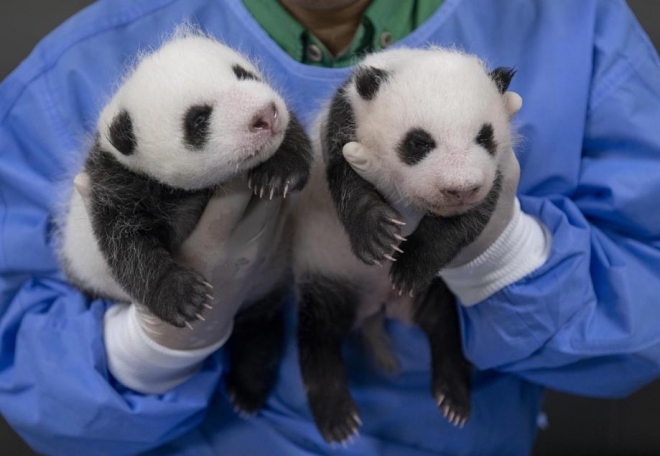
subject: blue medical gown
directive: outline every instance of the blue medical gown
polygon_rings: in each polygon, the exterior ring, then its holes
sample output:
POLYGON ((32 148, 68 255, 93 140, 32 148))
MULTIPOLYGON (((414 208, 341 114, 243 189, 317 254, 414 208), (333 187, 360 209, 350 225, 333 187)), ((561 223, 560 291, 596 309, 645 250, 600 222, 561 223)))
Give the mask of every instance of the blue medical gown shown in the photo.
POLYGON ((484 454, 527 454, 533 441, 543 386, 591 396, 624 396, 658 376, 660 362, 660 68, 656 52, 622 0, 543 1, 539 0, 446 0, 434 16, 397 45, 453 44, 485 58, 490 66, 515 66, 518 72, 511 86, 526 102, 515 123, 523 138, 516 147, 522 169, 519 195, 523 210, 541 220, 552 234, 552 249, 546 265, 473 307, 460 309, 464 349, 475 366, 472 421, 461 431, 446 423, 429 396, 429 351, 421 332, 394 322, 387 324, 404 367, 402 375, 390 377, 373 372, 353 340, 345 348, 351 386, 365 422, 360 439, 346 450, 325 446, 315 429, 301 386, 294 336, 294 312, 290 312, 288 345, 276 389, 261 413, 246 421, 233 414, 220 381, 224 362, 222 349, 207 360, 201 373, 165 395, 142 395, 124 388, 108 373, 102 338, 102 318, 111 302, 89 302, 64 280, 54 254, 55 220, 62 184, 82 155, 99 113, 125 67, 139 50, 158 44, 183 19, 198 25, 233 47, 259 59, 267 73, 308 127, 323 102, 348 75, 349 70, 308 67, 293 61, 271 41, 238 0, 104 0, 81 12, 46 38, 0 88, 0 412, 29 444, 41 453, 66 455, 131 454, 152 450, 162 454, 295 455, 339 452, 359 455, 484 454))

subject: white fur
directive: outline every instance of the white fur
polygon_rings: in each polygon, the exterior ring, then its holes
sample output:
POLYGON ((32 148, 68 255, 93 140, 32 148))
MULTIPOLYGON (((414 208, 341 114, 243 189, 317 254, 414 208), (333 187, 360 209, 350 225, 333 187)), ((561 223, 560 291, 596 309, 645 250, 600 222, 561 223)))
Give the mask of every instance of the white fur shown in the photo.
POLYGON ((95 238, 89 217, 81 196, 78 191, 73 191, 66 222, 66 227, 62 232, 62 249, 61 253, 66 262, 67 272, 75 278, 86 289, 118 301, 129 302, 130 298, 113 278, 109 268, 95 238))
POLYGON ((238 80, 232 69, 233 64, 237 64, 261 77, 259 72, 252 64, 239 54, 215 40, 197 35, 186 35, 169 41, 154 53, 144 56, 101 114, 98 124, 102 147, 114 153, 120 162, 130 169, 142 172, 172 186, 187 189, 205 188, 219 183, 268 159, 281 143, 289 117, 284 101, 272 88, 263 82, 250 80, 238 80), (202 150, 191 150, 185 146, 183 123, 184 116, 189 106, 207 104, 213 106, 210 140, 202 150), (122 109, 127 110, 132 119, 139 152, 128 156, 121 155, 109 142, 108 130, 113 119, 122 109), (256 113, 266 108, 273 103, 278 110, 277 134, 271 135, 268 131, 250 132, 249 127, 256 113))

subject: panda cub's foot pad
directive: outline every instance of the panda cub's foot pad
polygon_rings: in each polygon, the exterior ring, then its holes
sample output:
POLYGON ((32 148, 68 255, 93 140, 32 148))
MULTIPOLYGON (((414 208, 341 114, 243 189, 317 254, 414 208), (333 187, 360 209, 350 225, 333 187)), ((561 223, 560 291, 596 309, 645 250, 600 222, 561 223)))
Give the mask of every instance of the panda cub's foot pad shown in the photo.
POLYGON ((445 417, 454 425, 462 428, 470 418, 471 410, 471 403, 469 387, 469 381, 466 381, 460 377, 459 373, 454 371, 449 377, 444 376, 434 375, 432 382, 432 393, 438 407, 445 417))
POLYGON ((307 182, 309 175, 309 168, 303 160, 297 164, 290 161, 280 162, 277 160, 271 159, 261 164, 249 172, 248 177, 249 186, 253 191, 253 193, 261 198, 273 199, 275 197, 285 197, 291 193, 302 189, 307 182))
POLYGON ((146 305, 155 316, 172 325, 179 327, 190 326, 189 322, 198 320, 205 309, 209 308, 213 299, 211 287, 202 275, 191 269, 177 265, 171 269, 161 280, 154 293, 152 293, 150 303, 146 305))

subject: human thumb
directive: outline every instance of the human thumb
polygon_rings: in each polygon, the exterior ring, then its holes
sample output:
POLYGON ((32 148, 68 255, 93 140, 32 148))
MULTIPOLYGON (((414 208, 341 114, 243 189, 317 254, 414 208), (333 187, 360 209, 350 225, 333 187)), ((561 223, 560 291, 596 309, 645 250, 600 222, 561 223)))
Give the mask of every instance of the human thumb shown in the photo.
POLYGON ((522 108, 523 102, 522 98, 519 94, 515 92, 509 91, 504 94, 505 107, 509 116, 509 118, 513 118, 520 110, 522 108))
POLYGON ((375 156, 372 154, 358 142, 350 142, 345 144, 342 151, 344 157, 351 167, 364 179, 378 188, 379 186, 377 169, 375 156))
POLYGON ((80 196, 86 211, 89 213, 90 211, 91 187, 91 182, 88 174, 84 172, 80 172, 74 179, 74 186, 76 190, 80 196))

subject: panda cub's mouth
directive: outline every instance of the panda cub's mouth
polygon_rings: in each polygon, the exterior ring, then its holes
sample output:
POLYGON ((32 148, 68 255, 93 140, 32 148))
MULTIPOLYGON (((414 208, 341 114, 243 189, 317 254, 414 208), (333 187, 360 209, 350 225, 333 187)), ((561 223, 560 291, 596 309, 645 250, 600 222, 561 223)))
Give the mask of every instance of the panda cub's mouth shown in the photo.
POLYGON ((427 211, 434 215, 442 217, 453 217, 465 214, 472 211, 480 211, 485 209, 492 210, 496 204, 502 189, 503 181, 503 176, 502 172, 498 170, 494 180, 488 192, 484 197, 465 203, 449 203, 445 202, 441 204, 437 202, 430 202, 424 199, 422 205, 427 211))
POLYGON ((244 161, 248 161, 253 159, 258 158, 263 155, 272 155, 277 149, 281 143, 284 134, 284 130, 275 132, 260 145, 250 151, 245 158, 244 161))
POLYGON ((275 132, 268 138, 259 145, 252 145, 249 149, 242 153, 242 157, 235 161, 234 165, 236 173, 249 170, 269 159, 278 149, 283 139, 284 133, 283 128, 281 131, 275 132))
POLYGON ((453 204, 449 203, 445 204, 441 204, 425 202, 424 206, 426 207, 427 211, 435 215, 443 217, 451 217, 460 215, 470 211, 478 206, 483 200, 473 203, 459 203, 453 204))
POLYGON ((470 201, 456 202, 447 201, 446 199, 432 201, 426 198, 421 197, 416 205, 430 213, 430 214, 442 217, 451 217, 463 214, 477 207, 485 200, 486 196, 482 198, 476 199, 471 199, 470 201))

